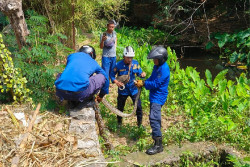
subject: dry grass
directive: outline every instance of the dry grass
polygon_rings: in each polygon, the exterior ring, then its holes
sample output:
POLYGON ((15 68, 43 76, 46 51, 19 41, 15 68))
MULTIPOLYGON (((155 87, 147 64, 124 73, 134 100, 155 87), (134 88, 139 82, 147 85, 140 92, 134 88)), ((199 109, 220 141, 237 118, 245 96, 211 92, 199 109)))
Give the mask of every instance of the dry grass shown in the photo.
MULTIPOLYGON (((50 112, 40 113, 37 117, 38 123, 35 124, 31 132, 25 145, 24 151, 22 151, 20 155, 19 166, 56 166, 60 167, 65 166, 72 166, 85 158, 92 157, 82 150, 77 150, 77 141, 76 136, 68 132, 69 127, 70 119, 69 117, 57 115, 50 112)), ((22 140, 22 136, 27 132, 27 127, 23 127, 22 122, 19 122, 20 126, 15 126, 9 113, 5 110, 6 106, 2 106, 0 112, 0 167, 8 167, 12 165, 12 161, 16 154, 20 153, 19 148, 20 140, 22 140)), ((17 112, 21 112, 25 113, 26 120, 31 120, 28 118, 33 115, 31 110, 28 109, 28 107, 20 106, 8 106, 13 113, 17 112)))

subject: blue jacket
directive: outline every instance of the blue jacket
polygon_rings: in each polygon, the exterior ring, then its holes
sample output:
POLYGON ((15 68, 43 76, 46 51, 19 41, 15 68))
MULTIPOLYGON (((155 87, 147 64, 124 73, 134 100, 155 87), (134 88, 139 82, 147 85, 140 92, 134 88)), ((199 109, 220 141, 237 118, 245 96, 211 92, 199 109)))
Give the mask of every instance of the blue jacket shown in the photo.
POLYGON ((89 85, 89 79, 94 73, 98 74, 102 74, 105 76, 106 80, 104 85, 101 90, 102 95, 103 94, 108 94, 109 92, 109 79, 104 71, 95 60, 91 58, 88 54, 82 52, 79 52, 71 54, 67 57, 67 62, 66 67, 58 80, 55 81, 55 85, 57 89, 71 91, 76 92, 80 91, 84 91, 89 85))
POLYGON ((145 82, 145 88, 148 90, 150 90, 150 96, 149 98, 151 103, 157 103, 163 105, 167 99, 168 91, 168 86, 170 78, 170 70, 168 65, 167 64, 167 63, 162 64, 164 65, 158 66, 154 65, 153 71, 151 75, 145 82))
MULTIPOLYGON (((130 78, 129 82, 125 85, 125 89, 123 90, 118 89, 118 94, 125 95, 134 95, 138 93, 138 89, 137 88, 134 84, 135 76, 136 75, 140 77, 142 70, 139 65, 137 61, 136 60, 132 60, 132 63, 130 73, 130 78)), ((124 62, 124 60, 118 61, 115 67, 111 72, 110 76, 111 78, 111 80, 113 83, 115 79, 115 75, 118 74, 118 76, 125 75, 127 75, 129 70, 129 65, 126 65, 124 62)))

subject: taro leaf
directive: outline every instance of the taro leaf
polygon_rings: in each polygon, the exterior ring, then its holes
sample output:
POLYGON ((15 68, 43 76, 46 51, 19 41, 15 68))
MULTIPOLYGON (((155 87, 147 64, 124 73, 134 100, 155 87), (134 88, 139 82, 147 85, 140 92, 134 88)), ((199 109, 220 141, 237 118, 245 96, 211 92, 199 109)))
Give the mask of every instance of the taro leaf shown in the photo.
POLYGON ((237 126, 232 120, 228 118, 228 131, 230 131, 237 127, 237 126))
POLYGON ((208 120, 207 116, 205 116, 201 119, 200 123, 201 121, 201 124, 205 124, 209 121, 208 120))
POLYGON ((224 34, 220 37, 222 38, 218 41, 218 46, 221 48, 227 43, 230 35, 228 34, 224 34))
POLYGON ((211 41, 209 41, 206 46, 205 48, 208 50, 212 48, 214 45, 211 41))
POLYGON ((231 105, 234 106, 238 105, 240 103, 241 99, 237 99, 236 101, 235 99, 231 105))
POLYGON ((237 37, 243 39, 250 36, 250 30, 249 32, 250 29, 246 31, 242 31, 237 34, 237 37))
POLYGON ((226 74, 228 71, 228 69, 221 71, 215 78, 213 82, 213 86, 216 86, 220 80, 224 79, 226 74))
POLYGON ((218 84, 219 88, 219 92, 221 95, 222 91, 223 93, 226 88, 227 84, 227 80, 225 79, 220 81, 219 82, 218 84))
POLYGON ((241 54, 241 52, 238 56, 238 58, 239 58, 241 62, 245 59, 247 55, 245 53, 241 54))
POLYGON ((233 52, 230 56, 230 62, 233 63, 238 59, 239 54, 237 52, 233 52))
POLYGON ((225 119, 223 117, 219 116, 218 119, 220 122, 224 124, 225 123, 225 119))
POLYGON ((211 72, 209 71, 211 70, 206 69, 205 74, 207 81, 207 83, 211 89, 213 89, 212 76, 211 72))

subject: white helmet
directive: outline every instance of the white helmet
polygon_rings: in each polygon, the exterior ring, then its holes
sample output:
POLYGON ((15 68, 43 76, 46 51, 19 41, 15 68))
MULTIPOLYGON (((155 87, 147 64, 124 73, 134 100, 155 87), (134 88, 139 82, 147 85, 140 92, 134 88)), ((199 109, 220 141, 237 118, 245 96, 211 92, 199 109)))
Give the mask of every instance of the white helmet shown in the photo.
POLYGON ((126 57, 134 57, 135 55, 134 49, 130 46, 128 46, 125 48, 124 49, 123 55, 126 57))

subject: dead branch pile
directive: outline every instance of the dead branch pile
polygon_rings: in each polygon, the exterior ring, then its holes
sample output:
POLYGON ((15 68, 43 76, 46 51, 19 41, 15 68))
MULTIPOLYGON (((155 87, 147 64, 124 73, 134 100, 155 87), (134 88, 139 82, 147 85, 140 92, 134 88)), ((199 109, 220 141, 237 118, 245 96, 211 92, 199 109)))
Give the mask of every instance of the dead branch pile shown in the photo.
POLYGON ((77 140, 75 135, 69 133, 69 127, 70 119, 69 117, 57 115, 50 112, 46 112, 40 113, 36 116, 34 124, 32 130, 28 131, 29 127, 32 122, 32 115, 34 117, 34 111, 27 111, 27 108, 22 111, 16 111, 16 108, 2 106, 0 109, 0 167, 4 167, 15 166, 16 162, 20 166, 59 166, 61 167, 66 166, 68 167, 73 166, 84 158, 92 157, 82 150, 77 149, 77 140), (15 115, 13 118, 13 113, 17 113, 15 112, 20 112, 24 113, 26 121, 29 125, 25 127, 23 122, 15 119, 15 115), (22 140, 26 137, 25 141, 22 140), (23 147, 20 146, 21 142, 23 147))

